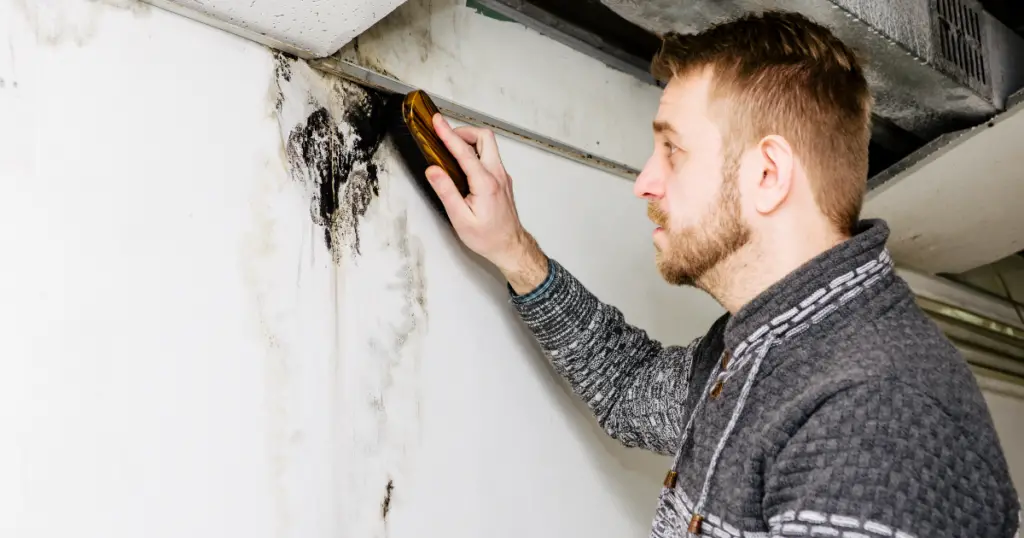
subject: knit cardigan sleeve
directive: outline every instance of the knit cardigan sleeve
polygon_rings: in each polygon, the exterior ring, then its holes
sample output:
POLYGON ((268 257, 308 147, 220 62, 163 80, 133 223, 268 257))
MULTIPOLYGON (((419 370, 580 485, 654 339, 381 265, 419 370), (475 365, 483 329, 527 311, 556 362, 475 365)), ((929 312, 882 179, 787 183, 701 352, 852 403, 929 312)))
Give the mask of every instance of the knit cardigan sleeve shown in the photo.
POLYGON ((642 448, 666 455, 674 454, 680 437, 689 380, 697 340, 687 346, 665 346, 648 336, 645 331, 627 323, 618 309, 600 301, 555 260, 550 259, 548 278, 535 291, 518 297, 509 287, 512 304, 536 339, 557 372, 566 379, 574 391, 591 409, 600 425, 611 436, 627 446, 642 448))
POLYGON ((998 478, 1005 475, 993 470, 1006 467, 995 443, 967 437, 959 419, 946 413, 936 401, 905 385, 889 379, 857 384, 832 396, 810 415, 781 450, 765 477, 765 507, 772 537, 809 536, 923 538, 961 537, 1012 538, 1018 528, 1020 507, 1011 484, 998 478))

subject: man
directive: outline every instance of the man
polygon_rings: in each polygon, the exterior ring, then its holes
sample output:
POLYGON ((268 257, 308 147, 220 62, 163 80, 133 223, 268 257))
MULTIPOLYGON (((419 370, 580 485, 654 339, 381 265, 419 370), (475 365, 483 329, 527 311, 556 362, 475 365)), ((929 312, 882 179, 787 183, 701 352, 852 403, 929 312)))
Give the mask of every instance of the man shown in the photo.
POLYGON ((464 244, 496 265, 508 280, 513 304, 554 365, 590 407, 608 433, 625 444, 675 456, 659 500, 651 536, 769 536, 1010 538, 1018 528, 1019 504, 985 402, 963 358, 916 306, 910 289, 894 272, 885 245, 889 231, 883 221, 858 219, 866 186, 870 106, 869 89, 855 55, 826 29, 796 14, 769 13, 742 18, 690 36, 667 35, 652 72, 667 82, 654 123, 655 149, 635 183, 635 193, 648 201, 659 270, 669 283, 695 286, 714 296, 728 312, 689 346, 664 346, 625 322, 620 311, 599 301, 556 261, 546 256, 518 220, 511 185, 490 132, 473 128, 452 129, 438 115, 434 127, 468 174, 472 193, 464 200, 440 168, 426 173, 464 244))

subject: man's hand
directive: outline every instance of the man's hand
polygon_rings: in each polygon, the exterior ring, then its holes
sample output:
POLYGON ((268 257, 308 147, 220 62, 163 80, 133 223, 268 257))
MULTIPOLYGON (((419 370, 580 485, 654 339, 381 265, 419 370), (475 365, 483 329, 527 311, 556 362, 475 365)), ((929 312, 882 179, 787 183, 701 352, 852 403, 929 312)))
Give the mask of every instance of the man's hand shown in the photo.
POLYGON ((470 194, 464 199, 449 176, 440 167, 432 166, 426 170, 426 177, 440 199, 458 236, 466 246, 492 263, 502 272, 516 293, 521 294, 530 292, 542 283, 547 275, 547 259, 532 236, 526 231, 520 222, 515 205, 511 181, 501 161, 493 131, 467 126, 453 129, 439 113, 432 118, 435 131, 457 160, 467 176, 470 194))

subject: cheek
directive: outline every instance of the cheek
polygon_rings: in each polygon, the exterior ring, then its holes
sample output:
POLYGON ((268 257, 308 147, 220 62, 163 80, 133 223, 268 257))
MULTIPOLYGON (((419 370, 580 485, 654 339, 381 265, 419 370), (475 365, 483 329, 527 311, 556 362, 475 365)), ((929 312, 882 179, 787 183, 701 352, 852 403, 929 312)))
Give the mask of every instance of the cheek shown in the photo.
POLYGON ((667 182, 665 199, 672 228, 679 229, 698 225, 704 216, 717 202, 718 189, 721 183, 721 175, 719 169, 696 160, 680 164, 673 171, 671 180, 667 182))

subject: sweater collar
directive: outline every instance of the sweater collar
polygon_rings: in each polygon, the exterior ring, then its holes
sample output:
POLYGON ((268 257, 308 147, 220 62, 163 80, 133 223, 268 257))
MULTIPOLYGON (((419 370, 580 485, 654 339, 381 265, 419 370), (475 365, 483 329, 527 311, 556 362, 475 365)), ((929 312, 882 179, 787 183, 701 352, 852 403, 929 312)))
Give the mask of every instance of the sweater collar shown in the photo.
POLYGON ((884 274, 888 274, 892 264, 885 247, 890 232, 886 223, 878 219, 861 220, 851 238, 818 255, 765 290, 728 319, 724 333, 725 346, 737 355, 770 333, 779 341, 803 331, 799 328, 811 322, 825 325, 836 323, 837 319, 823 319, 827 314, 835 310, 839 301, 844 303, 857 294, 856 288, 866 283, 870 285, 884 274))

